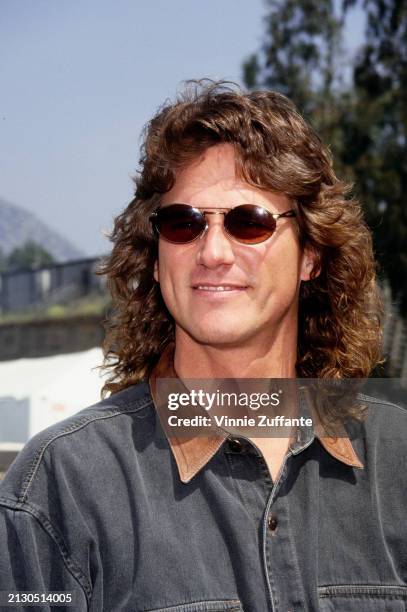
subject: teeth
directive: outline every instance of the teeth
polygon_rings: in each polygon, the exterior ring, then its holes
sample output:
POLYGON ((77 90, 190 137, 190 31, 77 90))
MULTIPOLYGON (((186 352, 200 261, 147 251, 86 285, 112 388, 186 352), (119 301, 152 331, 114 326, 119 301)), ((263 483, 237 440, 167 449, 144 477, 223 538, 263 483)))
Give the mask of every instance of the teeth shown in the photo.
POLYGON ((238 289, 238 287, 232 286, 197 286, 197 289, 201 290, 212 291, 228 291, 236 289, 238 289))

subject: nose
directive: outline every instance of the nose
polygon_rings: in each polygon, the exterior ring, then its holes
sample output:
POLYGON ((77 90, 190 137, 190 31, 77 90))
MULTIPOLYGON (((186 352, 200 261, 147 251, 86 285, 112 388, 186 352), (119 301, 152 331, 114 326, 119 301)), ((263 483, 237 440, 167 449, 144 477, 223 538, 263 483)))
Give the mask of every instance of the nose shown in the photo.
POLYGON ((234 263, 235 257, 232 244, 230 240, 225 232, 223 224, 223 215, 214 215, 206 213, 206 218, 208 225, 207 229, 198 242, 197 263, 209 269, 214 269, 222 265, 230 265, 234 263))

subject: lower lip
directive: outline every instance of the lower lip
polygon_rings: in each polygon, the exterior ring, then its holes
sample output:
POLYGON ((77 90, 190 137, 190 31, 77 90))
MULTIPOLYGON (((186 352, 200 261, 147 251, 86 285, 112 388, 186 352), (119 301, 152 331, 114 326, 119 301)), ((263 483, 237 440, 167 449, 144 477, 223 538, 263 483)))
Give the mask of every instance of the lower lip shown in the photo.
POLYGON ((221 291, 219 290, 210 290, 194 288, 193 289, 194 294, 200 297, 203 297, 211 299, 223 299, 234 296, 241 295, 247 291, 248 287, 244 287, 240 288, 235 288, 221 291))

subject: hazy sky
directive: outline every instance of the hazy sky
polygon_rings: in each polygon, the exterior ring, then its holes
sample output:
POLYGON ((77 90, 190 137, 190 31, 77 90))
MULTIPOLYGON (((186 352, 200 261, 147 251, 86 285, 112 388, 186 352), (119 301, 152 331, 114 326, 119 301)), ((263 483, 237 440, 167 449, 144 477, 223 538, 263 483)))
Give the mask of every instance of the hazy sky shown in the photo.
MULTIPOLYGON (((182 80, 193 78, 225 78, 240 82, 242 60, 260 47, 263 31, 264 1, 258 0, 0 0, 0 197, 33 211, 51 227, 62 233, 87 255, 97 255, 110 249, 101 232, 110 227, 113 218, 132 197, 131 176, 138 163, 141 128, 168 96, 173 97, 182 80)), ((360 40, 363 16, 354 12, 347 35, 348 42, 354 46, 360 40)))

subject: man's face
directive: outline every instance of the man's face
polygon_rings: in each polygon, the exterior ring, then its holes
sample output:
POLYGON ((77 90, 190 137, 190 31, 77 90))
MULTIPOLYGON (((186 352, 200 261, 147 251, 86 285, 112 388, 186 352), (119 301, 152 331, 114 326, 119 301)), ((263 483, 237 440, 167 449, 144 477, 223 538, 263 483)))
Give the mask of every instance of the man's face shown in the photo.
MULTIPOLYGON (((226 234, 223 228, 223 215, 207 215, 208 229, 203 236, 188 244, 171 244, 160 237, 158 258, 153 276, 160 284, 163 299, 176 324, 176 337, 207 345, 226 346, 267 345, 280 333, 296 333, 297 323, 298 297, 300 281, 309 279, 313 263, 310 255, 301 251, 294 219, 284 218, 278 220, 276 230, 270 238, 260 244, 250 245, 240 243, 226 234)), ((236 177, 233 145, 223 144, 210 147, 201 158, 179 173, 172 189, 162 197, 162 206, 177 203, 189 204, 201 208, 232 208, 241 204, 256 204, 279 214, 293 207, 284 195, 269 192, 253 187, 236 177)))

